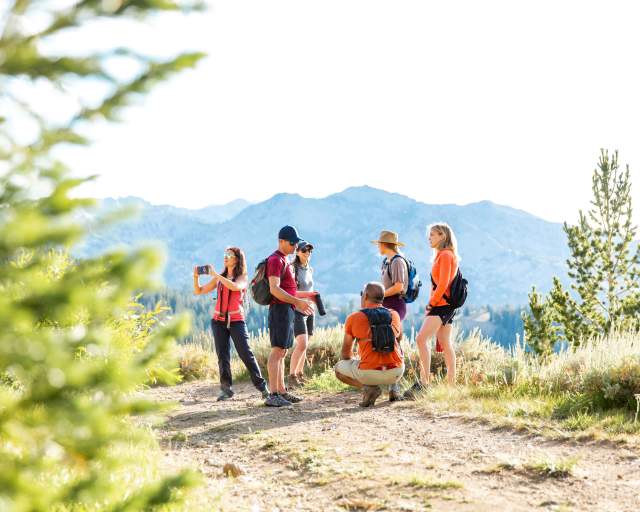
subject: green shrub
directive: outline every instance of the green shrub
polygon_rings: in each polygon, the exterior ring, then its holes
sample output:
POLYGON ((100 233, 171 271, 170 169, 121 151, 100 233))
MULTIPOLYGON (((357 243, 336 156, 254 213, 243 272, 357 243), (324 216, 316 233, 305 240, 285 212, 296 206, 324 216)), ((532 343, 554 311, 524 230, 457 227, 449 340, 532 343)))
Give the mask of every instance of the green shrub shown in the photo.
POLYGON ((196 345, 185 345, 180 347, 179 354, 179 369, 182 377, 187 381, 214 378, 218 378, 218 371, 216 359, 214 354, 196 345))
POLYGON ((603 371, 591 370, 584 377, 582 385, 584 394, 592 399, 593 403, 603 408, 626 407, 635 410, 636 402, 634 395, 640 393, 640 355, 625 357, 618 365, 607 368, 603 371))

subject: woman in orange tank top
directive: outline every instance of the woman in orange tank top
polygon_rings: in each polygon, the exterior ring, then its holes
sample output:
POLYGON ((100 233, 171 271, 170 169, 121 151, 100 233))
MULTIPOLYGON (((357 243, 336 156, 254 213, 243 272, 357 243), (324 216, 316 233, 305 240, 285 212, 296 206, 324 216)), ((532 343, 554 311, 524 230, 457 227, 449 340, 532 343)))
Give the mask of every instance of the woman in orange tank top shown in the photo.
POLYGON ((447 303, 447 298, 450 293, 451 284, 457 272, 459 261, 456 238, 451 227, 444 223, 429 225, 428 232, 428 238, 430 246, 434 252, 434 257, 431 275, 432 281, 432 287, 430 299, 426 309, 424 320, 416 339, 420 357, 420 379, 405 394, 405 398, 412 398, 430 382, 431 352, 431 339, 435 334, 443 349, 447 372, 448 383, 453 386, 456 381, 456 358, 452 340, 452 322, 455 315, 455 309, 447 303))
POLYGON ((217 273, 213 267, 209 264, 209 274, 213 276, 212 280, 203 286, 199 285, 197 269, 194 269, 194 293, 197 295, 209 293, 217 289, 217 298, 211 322, 219 368, 221 390, 217 400, 225 400, 231 398, 234 394, 232 387, 231 356, 231 340, 234 345, 237 353, 249 372, 253 384, 262 394, 264 398, 268 393, 266 382, 262 375, 254 355, 249 346, 249 336, 244 316, 243 299, 248 284, 246 262, 245 256, 242 250, 236 247, 230 247, 225 250, 224 259, 225 269, 221 274, 217 273))

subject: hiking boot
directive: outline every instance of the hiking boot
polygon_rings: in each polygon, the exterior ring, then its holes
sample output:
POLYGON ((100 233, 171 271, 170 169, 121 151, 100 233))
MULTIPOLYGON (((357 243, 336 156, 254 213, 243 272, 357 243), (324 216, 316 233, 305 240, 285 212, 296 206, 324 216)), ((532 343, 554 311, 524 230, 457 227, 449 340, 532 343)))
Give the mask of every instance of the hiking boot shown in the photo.
POLYGON ((363 399, 359 406, 364 407, 370 407, 374 405, 377 398, 381 395, 382 391, 380 386, 375 386, 363 385, 363 399))
POLYGON ((304 400, 303 399, 303 398, 290 393, 288 391, 280 396, 291 403, 298 403, 304 400))
POLYGON ((405 400, 404 396, 397 390, 392 388, 389 392, 389 400, 390 402, 403 401, 405 400))
POLYGON ((420 395, 424 392, 426 388, 422 384, 421 382, 417 381, 408 389, 404 392, 403 396, 405 400, 417 400, 420 395))
POLYGON ((282 407, 291 406, 292 404, 291 402, 285 399, 280 395, 276 393, 270 393, 265 400, 265 406, 272 407, 282 407))
POLYGON ((303 382, 297 375, 289 375, 287 382, 287 388, 290 389, 296 389, 302 387, 304 383, 303 382))
POLYGON ((216 401, 224 401, 230 399, 234 396, 234 392, 232 390, 228 389, 222 389, 219 394, 216 401))

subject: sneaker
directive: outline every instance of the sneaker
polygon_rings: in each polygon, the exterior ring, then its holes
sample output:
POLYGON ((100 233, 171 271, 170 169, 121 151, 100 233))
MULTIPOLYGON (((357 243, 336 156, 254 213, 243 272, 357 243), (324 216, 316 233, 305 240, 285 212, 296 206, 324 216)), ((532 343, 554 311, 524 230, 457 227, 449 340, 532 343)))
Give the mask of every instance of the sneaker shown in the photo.
POLYGON ((390 402, 403 401, 405 400, 404 396, 397 390, 393 389, 389 391, 389 400, 390 402))
POLYGON ((292 394, 287 391, 287 392, 281 395, 284 399, 292 403, 298 403, 304 400, 303 399, 303 398, 299 396, 292 394))
POLYGON ((269 397, 270 393, 268 389, 269 388, 265 388, 261 390, 259 390, 261 394, 263 399, 267 399, 269 397))
POLYGON ((303 386, 303 383, 301 379, 296 375, 289 375, 287 382, 287 388, 290 389, 294 389, 299 388, 303 386))
POLYGON ((410 388, 405 391, 403 395, 404 399, 409 400, 416 400, 419 396, 425 389, 421 382, 417 381, 410 388))
POLYGON ((283 407, 290 406, 293 404, 276 393, 270 393, 265 400, 265 405, 269 407, 283 407))
POLYGON ((382 391, 380 386, 373 386, 363 385, 363 399, 359 406, 364 407, 370 407, 374 405, 377 398, 381 395, 382 391))
POLYGON ((217 401, 224 401, 229 399, 233 397, 234 396, 234 392, 232 390, 228 390, 222 389, 219 394, 217 398, 217 401))

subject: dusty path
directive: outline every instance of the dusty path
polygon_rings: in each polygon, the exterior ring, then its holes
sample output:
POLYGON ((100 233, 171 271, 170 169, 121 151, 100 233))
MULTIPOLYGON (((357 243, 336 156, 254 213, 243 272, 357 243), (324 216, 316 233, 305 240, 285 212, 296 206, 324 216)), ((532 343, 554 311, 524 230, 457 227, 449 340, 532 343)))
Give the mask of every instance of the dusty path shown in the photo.
POLYGON ((287 409, 265 408, 251 387, 241 385, 232 401, 215 403, 217 388, 209 383, 194 383, 148 391, 156 399, 179 401, 179 406, 159 429, 168 466, 196 466, 206 475, 207 485, 220 491, 223 496, 208 509, 269 511, 398 510, 495 511, 552 510, 637 511, 640 506, 640 453, 629 448, 600 443, 556 442, 467 422, 454 415, 432 416, 414 404, 379 401, 374 409, 358 408, 359 395, 352 392, 329 395, 307 394, 303 403, 287 409), (571 475, 563 478, 542 476, 524 466, 537 462, 568 460, 577 460, 571 475), (232 463, 243 472, 238 478, 223 476, 223 466, 232 463))

